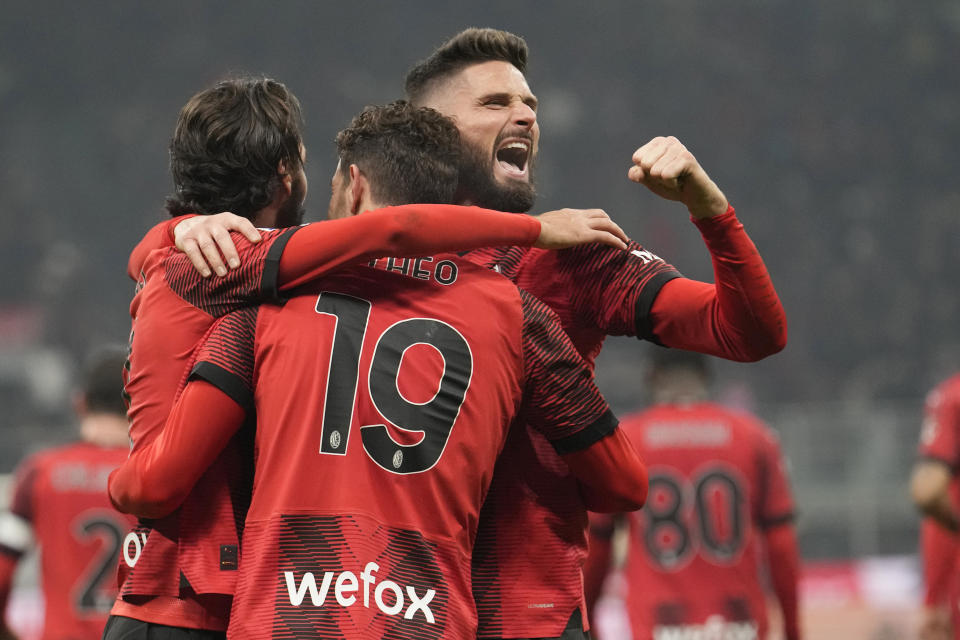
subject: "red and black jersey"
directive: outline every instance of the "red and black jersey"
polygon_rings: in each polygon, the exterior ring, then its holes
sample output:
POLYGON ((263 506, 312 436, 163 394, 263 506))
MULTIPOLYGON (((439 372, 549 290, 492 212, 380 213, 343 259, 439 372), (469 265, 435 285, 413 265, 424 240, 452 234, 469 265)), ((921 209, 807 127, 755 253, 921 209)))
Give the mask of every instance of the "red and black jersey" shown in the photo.
POLYGON ((470 584, 470 556, 481 506, 511 420, 518 414, 561 454, 585 449, 614 431, 616 422, 593 383, 592 376, 549 309, 495 273, 457 257, 440 255, 416 260, 383 259, 371 267, 352 268, 302 288, 282 306, 262 305, 257 313, 245 310, 224 319, 206 342, 192 374, 215 385, 243 405, 255 405, 257 418, 255 485, 243 539, 240 576, 229 629, 233 637, 475 638, 476 622, 470 584))
POLYGON ((626 604, 635 638, 639 640, 724 628, 720 635, 742 633, 744 637, 766 637, 767 617, 760 562, 763 530, 792 522, 793 502, 779 446, 773 432, 750 415, 706 402, 688 406, 661 405, 624 419, 622 427, 638 451, 649 461, 650 485, 647 507, 630 515, 628 560, 624 570, 627 584, 626 604))
POLYGON ((106 494, 108 475, 127 458, 127 448, 105 448, 86 443, 77 443, 40 452, 27 459, 17 470, 10 510, 2 515, 3 523, 0 527, 0 552, 17 558, 33 543, 41 548, 41 584, 45 602, 44 640, 99 639, 116 593, 115 571, 124 538, 133 520, 119 513, 111 506, 106 494))
MULTIPOLYGON (((955 507, 960 504, 960 480, 956 475, 960 466, 960 373, 941 383, 927 395, 924 410, 924 418, 918 450, 920 458, 938 461, 948 466, 953 474, 949 487, 950 498, 955 507)), ((947 530, 930 518, 924 518, 921 531, 921 550, 924 568, 924 603, 929 606, 946 606, 950 609, 955 637, 960 637, 960 618, 956 604, 960 595, 960 576, 956 570, 958 543, 957 534, 947 530)))
MULTIPOLYGON (((125 375, 125 392, 128 398, 132 452, 154 441, 166 421, 178 391, 185 384, 194 350, 215 319, 246 304, 276 296, 278 264, 282 250, 296 229, 265 231, 261 242, 254 245, 239 239, 237 245, 243 266, 222 278, 201 278, 186 256, 169 247, 152 252, 147 258, 131 308, 132 325, 129 362, 125 375)), ((157 521, 142 521, 136 528, 119 565, 120 595, 112 613, 157 623, 204 628, 223 627, 227 610, 205 613, 193 612, 178 605, 158 611, 139 606, 145 596, 176 598, 189 594, 232 594, 236 573, 235 558, 249 491, 251 469, 244 455, 245 445, 242 433, 207 473, 179 511, 157 521)))
MULTIPOLYGON (((173 221, 159 225, 134 249, 128 269, 139 274, 138 292, 132 304, 131 358, 125 376, 135 453, 154 439, 166 421, 177 391, 186 381, 191 355, 215 319, 244 304, 275 298, 280 283, 290 288, 342 266, 386 254, 414 255, 441 249, 462 249, 502 242, 533 243, 541 230, 536 219, 475 208, 440 205, 408 205, 369 212, 352 218, 305 225, 287 250, 286 244, 296 229, 264 231, 262 241, 254 246, 234 234, 242 266, 222 278, 202 279, 187 259, 168 246, 151 251, 153 243, 169 243, 173 221)), ((177 513, 160 520, 141 523, 132 539, 129 561, 120 564, 121 594, 113 613, 151 622, 216 630, 225 627, 225 609, 222 598, 200 603, 208 595, 233 593, 238 536, 249 493, 247 472, 238 458, 243 457, 244 439, 241 435, 221 455, 177 513)))
MULTIPOLYGON (((480 638, 552 637, 561 635, 573 611, 584 604, 581 567, 586 556, 586 511, 579 495, 577 482, 568 468, 539 433, 521 424, 512 429, 499 461, 481 519, 473 565, 473 586, 480 622, 480 638)), ((556 251, 517 247, 475 250, 466 257, 493 268, 536 296, 558 314, 564 329, 582 356, 592 365, 607 335, 630 335, 654 340, 649 315, 652 303, 663 284, 679 276, 675 269, 634 242, 624 251, 597 244, 556 251)))
POLYGON ((919 451, 921 457, 942 462, 948 466, 955 475, 960 469, 960 373, 941 383, 929 393, 926 399, 924 411, 924 420, 921 432, 919 451))
MULTIPOLYGON (((607 335, 627 335, 736 360, 756 360, 779 350, 786 341, 786 318, 761 258, 730 207, 726 214, 695 222, 712 256, 716 285, 681 278, 678 272, 659 257, 633 242, 625 252, 597 244, 555 252, 513 247, 476 250, 467 258, 496 269, 554 309, 573 343, 591 366, 607 335)), ((480 638, 559 637, 578 606, 586 620, 581 568, 587 553, 585 530, 587 516, 577 484, 566 466, 535 432, 522 426, 513 430, 498 465, 482 515, 474 557, 473 585, 480 621, 480 638)))

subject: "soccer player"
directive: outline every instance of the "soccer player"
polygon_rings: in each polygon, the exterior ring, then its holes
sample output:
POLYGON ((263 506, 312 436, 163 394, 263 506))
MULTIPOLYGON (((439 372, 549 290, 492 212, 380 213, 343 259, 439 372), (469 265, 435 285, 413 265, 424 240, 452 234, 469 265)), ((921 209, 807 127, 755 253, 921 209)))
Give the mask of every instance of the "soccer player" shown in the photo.
POLYGON ((41 549, 41 583, 45 604, 43 640, 99 639, 116 592, 114 576, 123 538, 132 521, 112 507, 105 493, 108 474, 126 459, 128 451, 126 411, 121 397, 122 383, 121 373, 126 354, 124 349, 104 348, 91 359, 86 368, 75 404, 79 421, 80 441, 38 452, 23 462, 17 470, 10 509, 0 513, 0 637, 12 637, 2 620, 18 561, 32 544, 41 549))
POLYGON ((911 480, 912 500, 925 516, 922 528, 922 548, 925 584, 924 611, 920 636, 925 640, 960 637, 956 606, 958 591, 957 553, 958 549, 958 500, 960 496, 960 482, 956 474, 960 458, 960 373, 940 384, 928 394, 925 405, 925 415, 919 443, 919 459, 915 464, 911 480))
MULTIPOLYGON (((226 277, 205 279, 193 269, 191 259, 169 246, 170 234, 189 221, 176 218, 154 228, 132 254, 129 271, 138 275, 138 290, 131 305, 131 351, 125 379, 134 453, 158 435, 170 412, 177 389, 186 378, 190 355, 216 319, 245 304, 276 297, 281 289, 293 287, 336 268, 383 255, 420 256, 440 250, 467 249, 507 241, 551 247, 596 240, 622 245, 622 232, 601 210, 549 212, 535 220, 472 208, 420 205, 370 212, 360 216, 299 227, 306 190, 298 101, 283 85, 270 79, 244 78, 225 81, 194 96, 181 111, 170 149, 176 195, 168 199, 168 210, 175 215, 189 211, 207 214, 229 209, 264 227, 287 226, 264 232, 258 243, 240 242, 236 257, 244 263, 238 268, 216 270, 226 277)), ((226 627, 236 574, 236 558, 249 481, 242 462, 246 438, 241 434, 215 463, 176 513, 155 521, 143 521, 127 539, 120 574, 121 587, 106 634, 107 639, 152 633, 157 626, 169 633, 218 637, 226 627)))
MULTIPOLYGON (((592 364, 607 335, 630 335, 672 347, 743 361, 755 361, 782 350, 786 340, 786 317, 762 260, 723 193, 686 148, 675 138, 656 137, 636 151, 627 176, 661 197, 684 204, 713 258, 715 285, 686 279, 652 252, 633 242, 626 251, 594 245, 553 253, 516 247, 476 251, 468 257, 494 267, 555 310, 578 351, 592 364)), ((477 600, 481 638, 583 638, 585 626, 581 566, 586 553, 586 506, 570 472, 538 433, 521 425, 513 430, 499 462, 481 520, 474 556, 474 593, 477 600)), ((528 52, 525 42, 514 34, 492 29, 469 29, 451 38, 411 70, 406 79, 407 96, 414 104, 432 107, 454 118, 470 153, 462 174, 457 201, 515 212, 528 211, 536 199, 532 173, 538 147, 537 100, 524 78, 528 52)))
MULTIPOLYGON (((248 414, 256 413, 256 480, 244 531, 239 580, 228 632, 231 638, 474 638, 477 624, 470 584, 470 554, 481 504, 510 421, 520 410, 591 490, 612 506, 639 507, 645 495, 646 473, 592 381, 592 375, 548 309, 498 274, 449 253, 412 259, 384 258, 334 274, 300 288, 284 304, 245 309, 225 317, 207 338, 187 386, 160 438, 132 457, 111 480, 111 494, 119 508, 158 517, 175 507, 248 414)), ((380 206, 429 199, 453 199, 461 144, 455 125, 434 111, 396 103, 366 110, 337 138, 341 160, 332 182, 330 217, 337 218, 380 206)))
MULTIPOLYGON (((772 431, 751 415, 709 402, 707 359, 696 353, 658 349, 647 380, 653 403, 649 409, 623 419, 622 427, 640 454, 649 464, 650 484, 648 505, 640 512, 629 514, 628 550, 624 572, 627 589, 625 601, 634 640, 659 640, 676 637, 767 638, 767 602, 761 568, 766 565, 783 614, 783 637, 790 640, 800 639, 797 597, 798 556, 791 494, 777 440, 772 431)), ((609 567, 609 545, 600 540, 591 546, 590 566, 609 567)))

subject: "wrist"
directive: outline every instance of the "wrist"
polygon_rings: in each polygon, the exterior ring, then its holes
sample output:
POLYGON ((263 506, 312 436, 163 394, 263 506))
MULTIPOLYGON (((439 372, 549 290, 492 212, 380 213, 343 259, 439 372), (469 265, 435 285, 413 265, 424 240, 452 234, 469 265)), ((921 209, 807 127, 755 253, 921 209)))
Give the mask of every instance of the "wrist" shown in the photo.
POLYGON ((709 201, 692 205, 688 205, 688 211, 693 218, 698 219, 707 219, 719 216, 728 212, 731 208, 727 199, 721 193, 719 197, 709 201))

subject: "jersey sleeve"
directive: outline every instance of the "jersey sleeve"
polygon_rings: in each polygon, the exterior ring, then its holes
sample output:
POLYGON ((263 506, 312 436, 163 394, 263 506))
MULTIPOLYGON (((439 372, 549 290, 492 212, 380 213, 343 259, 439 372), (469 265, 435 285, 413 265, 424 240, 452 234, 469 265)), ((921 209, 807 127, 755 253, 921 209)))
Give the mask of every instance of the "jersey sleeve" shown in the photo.
POLYGON ((946 529, 931 518, 927 517, 921 520, 921 551, 924 583, 924 604, 931 606, 948 604, 951 596, 952 584, 956 578, 957 558, 960 547, 960 542, 956 534, 946 529))
POLYGON ((666 284, 651 307, 649 322, 652 333, 662 345, 703 353, 737 361, 756 361, 779 351, 785 346, 787 333, 786 316, 762 258, 730 206, 725 214, 702 220, 694 220, 710 252, 714 271, 715 284, 680 278, 666 284))
POLYGON ((557 264, 560 274, 578 285, 572 295, 572 302, 579 318, 586 323, 604 331, 608 335, 627 335, 657 341, 651 322, 650 313, 653 303, 664 283, 681 276, 678 271, 659 257, 635 242, 631 242, 625 251, 599 244, 582 245, 561 251, 557 264))
POLYGON ((288 242, 302 227, 283 229, 261 230, 262 240, 255 245, 237 232, 230 233, 242 264, 239 268, 229 270, 225 276, 204 278, 196 270, 190 260, 185 254, 174 252, 167 256, 164 264, 166 281, 171 290, 187 302, 214 317, 221 317, 242 306, 278 298, 278 275, 280 258, 288 242))
POLYGON ((957 439, 960 426, 960 396, 949 393, 941 386, 931 392, 926 399, 924 409, 924 418, 920 434, 919 453, 921 458, 943 462, 955 472, 960 464, 960 456, 957 439))
POLYGON ((781 452, 778 440, 775 435, 764 426, 760 438, 758 457, 760 486, 756 487, 760 498, 758 502, 759 511, 757 520, 762 528, 769 529, 794 522, 794 503, 786 467, 786 461, 781 452))
POLYGON ((283 290, 294 288, 345 265, 358 264, 378 257, 418 257, 443 252, 467 251, 481 247, 505 245, 531 245, 538 239, 541 227, 538 219, 525 215, 504 213, 476 207, 448 205, 428 205, 418 204, 383 208, 351 217, 306 225, 283 252, 280 264, 280 285, 283 290))
POLYGON ((240 406, 252 411, 253 405, 254 377, 254 345, 258 308, 248 307, 231 313, 217 321, 198 350, 191 370, 190 379, 201 379, 218 388, 240 406))
POLYGON ((127 274, 135 282, 139 280, 140 274, 147 257, 153 250, 174 246, 173 232, 179 222, 194 216, 194 214, 186 214, 159 223, 150 229, 133 250, 128 260, 127 274))
POLYGON ((112 503, 120 511, 148 518, 163 517, 180 505, 196 482, 244 422, 245 417, 253 414, 253 342, 258 308, 247 307, 224 316, 215 323, 196 351, 189 381, 176 403, 160 435, 152 442, 132 454, 125 463, 110 476, 109 492, 112 503))
POLYGON ((530 425, 544 434, 560 455, 585 449, 615 431, 617 421, 594 381, 591 371, 564 332, 555 313, 531 295, 521 290, 523 313, 522 346, 525 376, 523 416, 530 425))

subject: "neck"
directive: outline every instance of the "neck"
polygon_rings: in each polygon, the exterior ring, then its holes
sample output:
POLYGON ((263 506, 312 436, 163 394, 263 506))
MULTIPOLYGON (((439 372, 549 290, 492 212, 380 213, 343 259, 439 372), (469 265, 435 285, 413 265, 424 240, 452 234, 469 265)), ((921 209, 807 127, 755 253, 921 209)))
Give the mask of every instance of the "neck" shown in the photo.
POLYGON ((89 413, 82 418, 80 428, 81 437, 85 441, 103 447, 121 447, 129 445, 128 424, 126 417, 109 413, 89 413))

